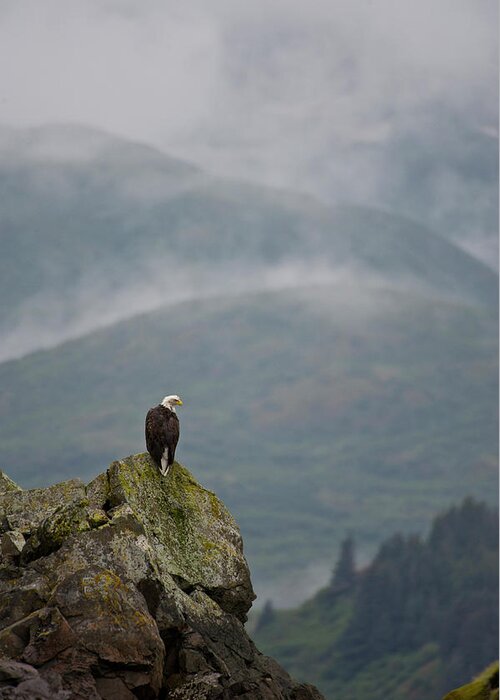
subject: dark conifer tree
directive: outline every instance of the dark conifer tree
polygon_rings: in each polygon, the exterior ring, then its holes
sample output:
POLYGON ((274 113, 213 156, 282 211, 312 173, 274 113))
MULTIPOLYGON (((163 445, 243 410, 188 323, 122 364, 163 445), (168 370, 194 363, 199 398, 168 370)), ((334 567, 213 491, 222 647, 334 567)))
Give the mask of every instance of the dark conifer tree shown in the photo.
POLYGON ((334 569, 331 582, 331 588, 334 593, 352 589, 356 581, 355 558, 355 547, 353 538, 350 536, 343 540, 339 557, 334 569))
POLYGON ((256 625, 255 632, 257 633, 267 626, 273 622, 275 618, 275 614, 273 605, 271 600, 267 600, 265 603, 256 625))

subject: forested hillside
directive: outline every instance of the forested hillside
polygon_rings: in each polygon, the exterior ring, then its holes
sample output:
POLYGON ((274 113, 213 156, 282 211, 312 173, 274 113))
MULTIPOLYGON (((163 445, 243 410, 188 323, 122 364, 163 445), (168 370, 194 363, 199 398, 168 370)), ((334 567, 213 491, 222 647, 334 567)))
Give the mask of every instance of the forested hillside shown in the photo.
POLYGON ((257 590, 265 596, 278 577, 291 597, 301 592, 289 576, 309 565, 324 564, 348 529, 355 533, 364 557, 395 530, 409 531, 422 528, 438 510, 468 494, 494 500, 497 480, 497 336, 491 314, 482 310, 383 289, 340 284, 304 290, 291 290, 182 304, 124 322, 52 350, 0 365, 0 380, 3 390, 0 406, 0 461, 23 486, 34 486, 73 476, 92 477, 119 453, 135 453, 143 449, 145 411, 167 393, 178 392, 184 400, 178 458, 190 464, 199 479, 222 496, 239 518, 257 590), (29 425, 29 444, 37 447, 26 449, 26 430, 29 425))
POLYGON ((347 698, 354 700, 434 700, 452 688, 466 682, 497 657, 498 627, 498 514, 482 503, 468 499, 436 519, 427 537, 396 535, 383 543, 373 561, 366 569, 355 571, 351 540, 346 541, 329 586, 299 608, 291 611, 276 610, 268 603, 257 622, 254 637, 265 651, 277 657, 293 675, 314 681, 330 699, 347 698))

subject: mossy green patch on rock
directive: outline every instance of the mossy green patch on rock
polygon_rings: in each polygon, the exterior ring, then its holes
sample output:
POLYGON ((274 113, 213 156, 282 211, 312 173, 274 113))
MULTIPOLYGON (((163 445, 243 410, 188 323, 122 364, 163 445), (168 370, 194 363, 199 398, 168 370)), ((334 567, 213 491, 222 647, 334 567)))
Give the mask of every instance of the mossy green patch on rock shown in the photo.
POLYGON ((36 489, 24 491, 20 490, 12 490, 0 495, 0 523, 4 530, 18 530, 25 534, 29 533, 35 529, 61 505, 85 496, 85 488, 83 482, 79 479, 73 479, 42 489, 36 489))
MULTIPOLYGON (((22 556, 24 561, 46 555, 58 549, 70 536, 87 531, 97 525, 91 518, 96 514, 95 509, 89 510, 89 502, 87 498, 81 498, 58 507, 51 515, 47 517, 35 531, 23 550, 22 556)), ((105 514, 103 511, 104 521, 108 521, 105 514)))
POLYGON ((87 516, 89 524, 91 528, 95 528, 100 527, 108 522, 108 517, 103 509, 89 507, 87 510, 87 516))
POLYGON ((100 659, 113 664, 127 664, 140 666, 147 671, 153 686, 159 689, 164 653, 164 647, 156 625, 147 608, 144 598, 130 582, 119 576, 112 570, 93 564, 66 577, 55 589, 52 595, 51 604, 59 609, 62 614, 68 621, 83 648, 98 655, 100 659))
POLYGON ((443 700, 498 700, 499 694, 499 664, 496 662, 491 665, 470 683, 454 690, 446 695, 443 700))
POLYGON ((9 477, 0 469, 0 495, 7 492, 16 491, 21 491, 22 489, 9 477))
POLYGON ((215 494, 202 487, 182 465, 175 463, 167 477, 162 477, 148 454, 138 454, 113 463, 109 468, 110 504, 116 506, 126 502, 143 525, 149 539, 156 543, 156 553, 169 574, 177 578, 185 589, 200 587, 214 596, 222 607, 243 617, 249 608, 254 597, 247 564, 243 554, 242 541, 238 526, 229 512, 215 494))
POLYGON ((97 508, 102 509, 106 506, 109 501, 110 492, 109 485, 108 473, 104 472, 95 477, 85 488, 86 495, 89 500, 90 504, 97 508))

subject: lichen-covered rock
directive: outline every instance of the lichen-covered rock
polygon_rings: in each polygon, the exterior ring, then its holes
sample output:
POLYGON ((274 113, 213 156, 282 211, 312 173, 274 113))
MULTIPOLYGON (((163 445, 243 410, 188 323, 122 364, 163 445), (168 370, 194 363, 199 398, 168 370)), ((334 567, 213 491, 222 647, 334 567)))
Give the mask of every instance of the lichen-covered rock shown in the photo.
POLYGON ((443 700, 498 700, 499 696, 499 666, 498 661, 492 664, 486 669, 470 683, 454 690, 447 694, 443 700))
POLYGON ((248 567, 243 555, 241 535, 234 519, 216 495, 200 486, 185 468, 177 464, 167 479, 162 477, 148 455, 139 455, 112 464, 109 471, 110 501, 112 505, 127 503, 144 527, 148 540, 155 542, 155 554, 164 569, 168 571, 184 589, 200 587, 218 601, 222 608, 237 615, 243 620, 255 597, 251 585, 248 567))
POLYGON ((24 683, 40 688, 40 696, 81 699, 169 698, 203 700, 239 698, 249 700, 318 700, 322 696, 311 686, 295 683, 275 661, 261 655, 245 632, 243 623, 254 596, 237 524, 217 496, 199 485, 185 468, 176 462, 167 478, 162 477, 146 453, 118 461, 86 487, 77 479, 44 489, 22 491, 4 475, 0 475, 0 523, 3 535, 0 571, 0 657, 10 658, 21 675, 0 679, 0 697, 25 698, 24 683))
MULTIPOLYGON (((42 489, 35 489, 27 491, 11 488, 0 496, 0 526, 2 531, 17 530, 28 535, 61 505, 68 503, 76 498, 85 496, 85 487, 82 481, 78 479, 74 479, 42 489)), ((11 484, 15 483, 9 479, 11 484)))
POLYGON ((3 557, 19 557, 26 543, 25 539, 22 533, 18 531, 9 531, 2 534, 0 542, 0 548, 3 557))
POLYGON ((0 495, 10 491, 22 491, 21 487, 20 487, 1 470, 0 471, 0 495))

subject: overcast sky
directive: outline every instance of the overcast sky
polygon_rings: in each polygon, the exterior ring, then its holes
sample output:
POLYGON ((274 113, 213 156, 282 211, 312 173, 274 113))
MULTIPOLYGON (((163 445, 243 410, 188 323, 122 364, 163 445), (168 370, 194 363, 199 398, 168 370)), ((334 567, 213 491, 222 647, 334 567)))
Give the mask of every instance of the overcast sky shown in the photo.
POLYGON ((23 125, 62 121, 89 124, 154 144, 221 170, 247 172, 269 180, 290 182, 326 148, 346 143, 384 140, 396 127, 413 123, 438 102, 466 117, 476 128, 491 129, 496 125, 497 3, 491 0, 281 0, 173 2, 152 0, 4 0, 0 2, 0 99, 2 123, 23 125))

